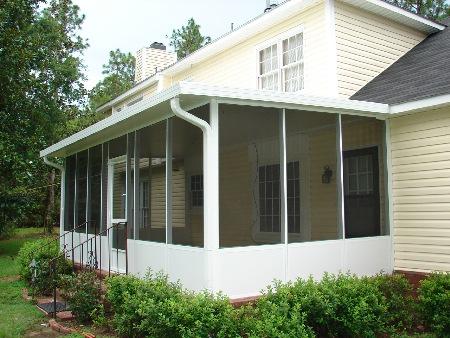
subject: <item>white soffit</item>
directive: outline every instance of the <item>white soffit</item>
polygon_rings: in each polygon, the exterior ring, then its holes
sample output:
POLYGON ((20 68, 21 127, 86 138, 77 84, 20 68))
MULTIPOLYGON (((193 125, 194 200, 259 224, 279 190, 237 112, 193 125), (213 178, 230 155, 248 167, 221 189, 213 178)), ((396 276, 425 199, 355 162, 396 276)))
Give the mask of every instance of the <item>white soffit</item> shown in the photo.
POLYGON ((383 0, 338 0, 362 9, 369 12, 385 17, 410 27, 412 27, 429 34, 445 29, 445 26, 436 22, 432 21, 391 4, 383 0))
POLYGON ((172 87, 122 110, 75 134, 41 151, 40 156, 50 156, 63 157, 73 153, 120 136, 132 131, 162 120, 173 115, 170 106, 170 98, 180 97, 183 108, 190 109, 194 107, 206 104, 212 98, 216 98, 220 103, 258 106, 335 113, 343 113, 373 116, 381 116, 389 114, 389 106, 385 104, 345 99, 309 96, 296 93, 287 93, 215 86, 191 82, 181 82, 172 87))

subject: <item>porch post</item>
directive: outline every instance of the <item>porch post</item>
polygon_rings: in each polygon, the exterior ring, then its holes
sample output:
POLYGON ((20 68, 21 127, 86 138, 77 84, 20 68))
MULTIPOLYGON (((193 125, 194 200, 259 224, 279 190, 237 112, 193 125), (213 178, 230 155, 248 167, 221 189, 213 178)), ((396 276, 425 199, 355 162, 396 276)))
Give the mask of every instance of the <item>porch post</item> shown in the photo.
POLYGON ((337 171, 336 175, 337 193, 337 197, 338 217, 337 221, 338 227, 338 237, 341 239, 345 239, 345 225, 344 204, 344 200, 343 165, 343 155, 342 132, 342 118, 341 114, 338 114, 336 126, 336 133, 337 171))
POLYGON ((391 271, 388 272, 393 272, 395 267, 394 237, 393 235, 394 227, 393 202, 392 187, 392 181, 393 183, 391 165, 392 161, 391 144, 390 122, 389 118, 384 121, 384 132, 385 136, 384 143, 384 152, 385 174, 385 218, 385 224, 387 221, 385 232, 389 234, 390 238, 390 246, 391 244, 390 257, 391 271))
POLYGON ((172 157, 173 159, 172 150, 172 119, 168 119, 166 122, 166 244, 172 244, 172 183, 172 157))
POLYGON ((66 219, 65 210, 65 199, 66 179, 67 161, 65 157, 64 160, 63 169, 60 171, 61 175, 60 199, 60 235, 62 235, 65 231, 65 223, 66 219))
POLYGON ((134 131, 134 161, 133 165, 134 171, 134 183, 133 192, 134 196, 133 201, 134 207, 134 211, 133 215, 134 219, 133 226, 134 224, 134 239, 139 241, 139 227, 141 223, 139 206, 140 204, 140 193, 139 189, 140 175, 140 169, 139 165, 140 159, 140 148, 139 135, 139 131, 134 131))
POLYGON ((284 268, 285 279, 287 282, 289 269, 288 262, 288 226, 287 203, 287 163, 286 140, 286 109, 281 109, 279 113, 279 133, 280 155, 280 200, 281 222, 281 243, 285 243, 284 268))
POLYGON ((206 271, 206 285, 209 290, 214 291, 214 280, 215 254, 219 247, 219 156, 219 106, 216 99, 211 99, 210 104, 210 131, 204 134, 204 140, 203 144, 204 150, 203 162, 204 178, 204 246, 206 257, 205 261, 206 271))

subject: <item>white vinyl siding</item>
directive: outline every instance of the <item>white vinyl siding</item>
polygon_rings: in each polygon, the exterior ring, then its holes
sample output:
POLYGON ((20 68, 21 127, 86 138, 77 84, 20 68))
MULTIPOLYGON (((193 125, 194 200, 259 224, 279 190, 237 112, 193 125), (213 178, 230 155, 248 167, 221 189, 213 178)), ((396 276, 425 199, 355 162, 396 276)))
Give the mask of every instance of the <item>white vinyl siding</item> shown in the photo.
POLYGON ((392 118, 391 122, 392 166, 393 183, 394 243, 395 269, 411 271, 450 271, 450 108, 441 109, 392 118))
POLYGON ((335 18, 337 53, 338 94, 344 97, 351 96, 425 38, 425 34, 400 24, 388 20, 374 14, 368 13, 346 4, 336 1, 335 6, 336 10, 335 18))

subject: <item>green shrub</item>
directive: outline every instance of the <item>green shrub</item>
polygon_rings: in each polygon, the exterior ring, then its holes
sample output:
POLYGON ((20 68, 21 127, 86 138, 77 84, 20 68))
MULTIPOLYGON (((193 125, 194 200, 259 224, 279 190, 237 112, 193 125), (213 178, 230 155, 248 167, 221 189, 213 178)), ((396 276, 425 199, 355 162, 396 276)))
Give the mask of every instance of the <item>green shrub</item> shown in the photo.
MULTIPOLYGON (((272 297, 265 295, 258 299, 254 305, 248 305, 241 308, 237 311, 239 315, 237 320, 241 323, 241 327, 240 331, 248 338, 276 338, 280 337, 285 338, 291 337, 300 338, 315 337, 314 332, 306 323, 306 315, 297 304, 290 306, 289 299, 279 296, 275 301, 272 297)), ((279 292, 283 288, 284 292, 289 288, 280 284, 277 287, 279 292)))
POLYGON ((380 274, 373 278, 373 280, 380 291, 381 291, 385 298, 387 309, 384 320, 391 332, 406 331, 411 330, 416 320, 417 307, 413 295, 413 289, 407 278, 402 274, 396 274, 390 275, 384 274, 380 274))
POLYGON ((54 280, 52 270, 50 266, 51 262, 56 262, 56 270, 57 268, 56 281, 57 285, 59 284, 60 276, 69 273, 71 270, 71 266, 64 256, 60 255, 59 246, 57 242, 52 240, 52 238, 45 238, 34 241, 26 242, 19 251, 17 258, 20 269, 20 275, 22 279, 31 284, 32 288, 35 293, 47 295, 51 294, 53 290, 54 280), (37 267, 36 271, 36 275, 33 279, 32 270, 30 266, 33 260, 36 262, 37 267))
POLYGON ((264 314, 263 318, 267 329, 273 326, 274 332, 277 328, 290 337, 296 329, 301 330, 303 335, 308 336, 308 328, 312 329, 316 335, 321 336, 348 337, 346 336, 374 337, 378 334, 387 331, 384 317, 387 307, 384 296, 370 278, 359 278, 346 274, 326 275, 320 282, 316 282, 312 279, 306 280, 299 279, 295 282, 285 284, 277 283, 268 289, 265 295, 256 303, 255 312, 260 312, 259 319, 264 314))
POLYGON ((375 337, 378 333, 382 333, 386 331, 385 324, 383 318, 387 308, 382 294, 370 278, 358 278, 352 275, 346 274, 340 274, 336 276, 332 275, 325 275, 319 285, 319 289, 327 305, 330 309, 328 313, 329 317, 322 319, 326 324, 327 331, 331 336, 350 337, 375 337))
POLYGON ((145 279, 141 280, 130 276, 115 276, 107 280, 107 299, 111 304, 114 314, 114 325, 116 330, 121 336, 132 337, 194 337, 238 337, 237 327, 232 315, 233 309, 228 299, 220 295, 214 296, 208 293, 193 294, 182 289, 179 283, 171 283, 165 275, 148 273, 145 279))
POLYGON ((436 335, 443 337, 450 337, 450 273, 435 273, 421 281, 418 291, 419 309, 425 323, 436 335))
POLYGON ((101 299, 100 283, 95 273, 90 271, 83 271, 79 273, 71 275, 67 275, 62 278, 61 288, 63 297, 68 301, 71 310, 77 321, 84 323, 91 322, 95 313, 97 315, 103 309, 101 299))

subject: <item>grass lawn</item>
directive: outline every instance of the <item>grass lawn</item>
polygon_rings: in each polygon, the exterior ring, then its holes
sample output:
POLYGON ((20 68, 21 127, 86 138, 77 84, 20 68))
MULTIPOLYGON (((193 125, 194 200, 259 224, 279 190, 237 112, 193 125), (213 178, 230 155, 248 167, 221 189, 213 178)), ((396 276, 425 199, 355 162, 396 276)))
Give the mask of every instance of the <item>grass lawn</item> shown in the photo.
POLYGON ((32 304, 25 301, 22 297, 22 289, 26 285, 18 278, 19 268, 15 258, 20 248, 25 242, 33 240, 43 236, 43 230, 40 228, 29 228, 25 229, 18 229, 13 239, 0 241, 0 337, 23 337, 26 330, 31 326, 43 322, 48 321, 38 309, 32 304))
MULTIPOLYGON (((48 319, 35 306, 29 302, 24 300, 22 296, 22 289, 26 287, 25 283, 19 280, 19 267, 15 258, 22 245, 28 241, 32 241, 43 237, 43 232, 42 228, 28 228, 17 230, 12 239, 0 241, 0 338, 31 337, 59 337, 63 336, 40 324, 48 324, 48 319)), ((68 337, 81 337, 83 336, 73 334, 68 337)), ((55 228, 54 235, 58 234, 58 229, 55 228)), ((107 338, 107 336, 96 336, 100 338, 107 338)), ((85 328, 89 331, 89 328, 85 328)))

